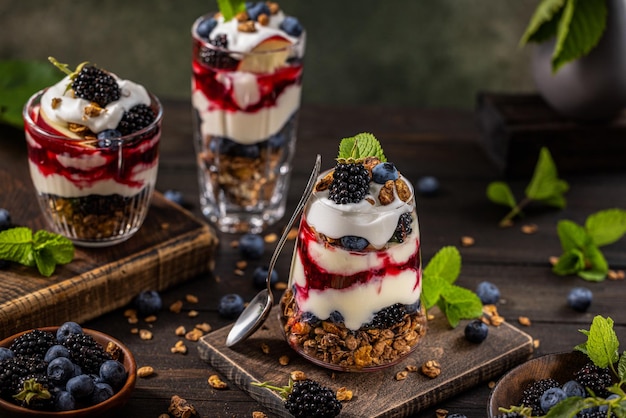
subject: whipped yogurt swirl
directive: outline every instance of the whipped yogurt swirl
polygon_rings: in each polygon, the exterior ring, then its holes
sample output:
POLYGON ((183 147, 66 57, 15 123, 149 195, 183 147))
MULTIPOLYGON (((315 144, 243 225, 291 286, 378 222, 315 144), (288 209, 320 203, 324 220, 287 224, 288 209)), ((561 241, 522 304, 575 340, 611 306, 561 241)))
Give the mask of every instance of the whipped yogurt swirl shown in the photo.
POLYGON ((72 90, 65 88, 72 82, 68 76, 46 90, 41 99, 41 111, 50 122, 64 128, 70 123, 80 124, 88 127, 92 132, 97 133, 107 129, 115 129, 118 125, 123 116, 124 112, 139 104, 149 105, 151 101, 147 91, 143 86, 128 80, 124 80, 111 73, 117 82, 121 90, 120 99, 109 103, 98 115, 86 113, 85 109, 91 105, 90 101, 80 98, 74 97, 72 90))

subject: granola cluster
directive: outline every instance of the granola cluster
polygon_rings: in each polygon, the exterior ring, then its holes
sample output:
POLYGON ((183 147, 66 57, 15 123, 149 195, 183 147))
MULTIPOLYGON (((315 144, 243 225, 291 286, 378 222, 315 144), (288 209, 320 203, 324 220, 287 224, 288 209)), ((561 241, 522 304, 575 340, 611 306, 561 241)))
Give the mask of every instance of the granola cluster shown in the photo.
POLYGON ((296 350, 309 357, 334 366, 338 369, 355 370, 393 364, 407 355, 425 334, 427 329, 427 319, 423 308, 412 314, 405 314, 402 320, 388 328, 370 328, 351 331, 342 324, 329 321, 321 321, 313 325, 303 319, 301 313, 297 311, 292 291, 287 290, 281 300, 281 319, 289 344, 296 350))

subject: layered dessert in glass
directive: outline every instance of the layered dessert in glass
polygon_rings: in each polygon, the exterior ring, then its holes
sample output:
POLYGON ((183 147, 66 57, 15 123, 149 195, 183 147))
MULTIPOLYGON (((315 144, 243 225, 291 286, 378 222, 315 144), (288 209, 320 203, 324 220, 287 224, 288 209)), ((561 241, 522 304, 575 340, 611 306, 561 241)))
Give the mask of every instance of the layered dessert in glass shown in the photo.
POLYGON ((194 141, 198 159, 201 209, 204 215, 216 224, 220 230, 228 232, 258 232, 280 219, 284 213, 292 158, 295 150, 297 122, 301 96, 305 32, 297 19, 284 13, 276 2, 253 2, 245 4, 247 9, 228 19, 222 13, 210 14, 198 18, 192 27, 193 52, 192 69, 192 103, 194 111, 194 141))
POLYGON ((31 178, 46 220, 55 231, 69 238, 78 245, 98 247, 112 245, 131 238, 144 222, 156 181, 158 166, 158 149, 161 133, 162 108, 158 100, 141 85, 84 62, 72 73, 65 65, 52 60, 69 75, 56 84, 33 95, 25 105, 23 113, 31 178))
MULTIPOLYGON (((331 369, 350 371, 375 370, 395 364, 410 354, 426 331, 426 317, 420 303, 422 279, 419 229, 412 184, 383 156, 382 151, 357 158, 340 159, 336 167, 320 175, 313 194, 303 213, 293 257, 288 288, 280 301, 282 325, 288 342, 297 352, 315 363, 331 369)), ((354 137, 365 142, 374 138, 363 133, 354 137)))

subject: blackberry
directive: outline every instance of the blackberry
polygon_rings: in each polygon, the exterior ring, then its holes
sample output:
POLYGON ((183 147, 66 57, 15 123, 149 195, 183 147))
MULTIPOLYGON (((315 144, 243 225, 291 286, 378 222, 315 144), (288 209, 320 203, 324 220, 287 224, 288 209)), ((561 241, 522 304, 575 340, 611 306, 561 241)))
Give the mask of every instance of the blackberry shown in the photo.
POLYGON ((410 212, 407 212, 400 215, 396 228, 392 237, 392 240, 401 243, 406 239, 406 237, 412 233, 412 216, 410 212))
POLYGON ((398 303, 387 307, 377 312, 371 322, 366 325, 365 328, 385 329, 390 328, 403 320, 405 313, 404 305, 398 303))
POLYGON ((94 340, 92 336, 87 334, 70 334, 63 344, 67 347, 70 352, 70 359, 81 368, 82 372, 86 374, 98 374, 101 366, 106 360, 110 360, 111 357, 98 342, 94 340))
POLYGON ((338 204, 357 203, 364 199, 368 192, 370 179, 367 169, 361 164, 340 163, 336 165, 333 174, 333 179, 329 187, 329 198, 338 204))
POLYGON ((5 399, 9 399, 17 386, 20 377, 24 376, 28 371, 25 361, 21 358, 14 357, 0 362, 0 396, 5 399))
POLYGON ((118 84, 114 77, 109 73, 91 65, 87 65, 82 67, 73 80, 71 86, 76 96, 96 103, 101 107, 103 107, 112 102, 120 99, 120 89, 118 84))
POLYGON ((616 418, 615 414, 611 413, 610 415, 607 415, 607 411, 599 410, 594 410, 596 411, 588 412, 579 412, 576 416, 576 418, 616 418))
POLYGON ((149 126, 155 119, 155 114, 151 107, 145 104, 141 104, 133 107, 124 113, 116 129, 124 136, 136 132, 149 126))
POLYGON ((325 387, 310 379, 306 379, 295 382, 285 402, 285 406, 288 411, 297 418, 318 418, 335 417, 340 413, 342 406, 331 389, 325 387))
POLYGON ((544 414, 540 404, 541 395, 548 389, 561 386, 556 380, 549 378, 537 380, 528 385, 524 391, 520 403, 523 405, 532 409, 532 413, 539 416, 544 414))
POLYGON ((239 61, 231 57, 229 53, 225 51, 228 47, 228 42, 226 34, 219 34, 213 39, 209 39, 207 42, 216 48, 202 47, 199 52, 199 57, 200 61, 214 68, 220 69, 232 70, 238 68, 239 61))
POLYGON ((605 389, 612 384, 612 377, 608 368, 601 368, 592 363, 588 363, 575 373, 574 379, 584 387, 593 391, 595 395, 602 397, 606 397, 611 394, 605 389))
POLYGON ((39 330, 32 330, 21 335, 13 341, 10 348, 16 356, 27 357, 33 357, 43 359, 49 348, 56 343, 56 336, 50 332, 39 330))

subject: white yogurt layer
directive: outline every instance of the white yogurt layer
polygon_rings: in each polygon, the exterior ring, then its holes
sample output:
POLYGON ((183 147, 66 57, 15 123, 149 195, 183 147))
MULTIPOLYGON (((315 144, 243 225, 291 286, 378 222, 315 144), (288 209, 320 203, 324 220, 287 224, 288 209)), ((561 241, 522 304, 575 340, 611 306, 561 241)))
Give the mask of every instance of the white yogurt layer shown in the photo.
MULTIPOLYGON (((224 110, 212 105, 210 101, 201 90, 197 89, 192 93, 192 102, 194 107, 199 113, 201 121, 200 129, 203 137, 212 136, 226 137, 238 143, 249 145, 266 140, 271 136, 279 132, 300 106, 301 85, 295 84, 287 87, 277 99, 275 105, 270 107, 264 107, 254 112, 224 110)), ((248 98, 260 97, 256 77, 253 84, 246 80, 245 85, 234 88, 240 96, 244 96, 243 89, 249 89, 248 98)), ((234 75, 232 83, 237 83, 239 79, 234 75)), ((228 77, 235 73, 228 73, 228 77)))
POLYGON ((129 110, 133 107, 140 104, 150 105, 151 101, 147 91, 144 87, 131 81, 119 79, 116 75, 111 74, 117 81, 121 91, 119 100, 109 103, 99 115, 85 115, 85 109, 92 103, 87 100, 73 97, 72 91, 65 88, 72 82, 68 76, 46 90, 41 99, 41 110, 52 124, 66 129, 68 123, 74 123, 87 126, 92 132, 97 133, 107 129, 116 129, 125 111, 129 110), (53 99, 60 99, 60 101, 54 100, 55 104, 53 107, 53 99))

